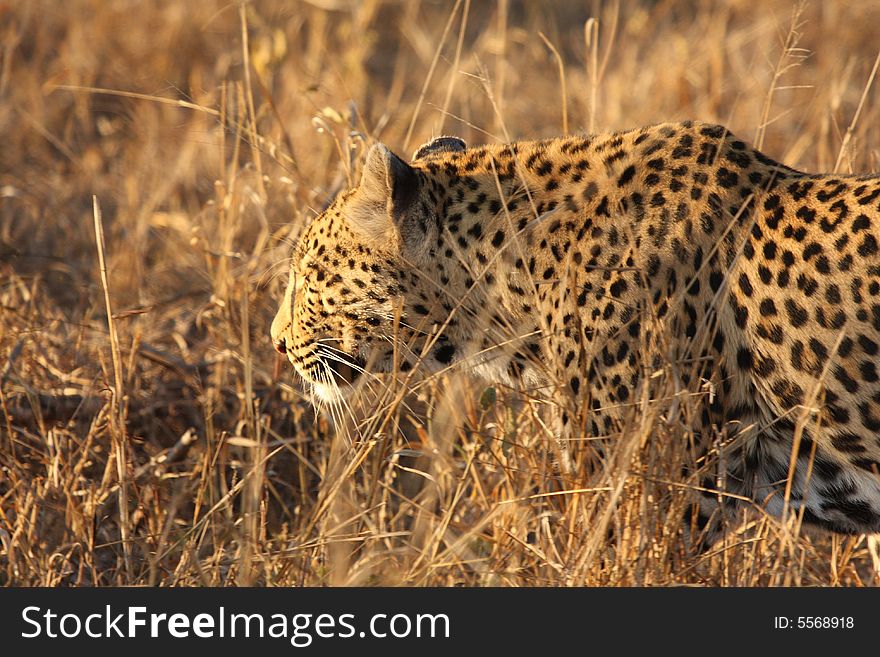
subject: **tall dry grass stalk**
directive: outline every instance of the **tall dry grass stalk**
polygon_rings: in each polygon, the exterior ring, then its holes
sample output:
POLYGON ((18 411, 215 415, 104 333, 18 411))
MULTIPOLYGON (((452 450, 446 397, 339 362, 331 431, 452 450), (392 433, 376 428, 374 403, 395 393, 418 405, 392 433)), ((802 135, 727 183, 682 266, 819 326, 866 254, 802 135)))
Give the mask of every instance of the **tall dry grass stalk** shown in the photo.
POLYGON ((125 564, 125 577, 130 578, 133 572, 129 535, 129 519, 127 438, 125 428, 127 415, 124 404, 123 375, 119 342, 111 300, 109 279, 106 265, 104 231, 101 212, 97 197, 93 195, 92 200, 95 237, 101 281, 103 289, 113 367, 113 391, 111 399, 111 434, 113 446, 113 456, 116 466, 116 478, 118 490, 119 528, 125 564))
MULTIPOLYGON (((876 34, 880 7, 872 3, 810 3, 792 11, 790 2, 485 2, 425 3, 259 0, 247 3, 97 0, 37 1, 0 6, 0 433, 0 583, 8 585, 653 585, 868 585, 874 582, 865 540, 810 533, 794 513, 779 522, 756 508, 720 544, 696 554, 687 544, 679 522, 710 464, 694 461, 692 421, 713 387, 693 393, 680 383, 696 364, 664 360, 613 436, 583 436, 568 447, 574 468, 562 475, 553 466, 556 450, 540 395, 479 383, 451 370, 423 380, 411 374, 370 380, 349 407, 319 416, 269 343, 268 324, 284 289, 290 249, 311 217, 356 179, 367 141, 380 138, 401 154, 442 131, 474 143, 553 135, 562 130, 610 130, 682 117, 721 121, 740 134, 756 134, 768 154, 807 170, 838 165, 866 172, 880 167, 876 34)), ((724 460, 732 445, 720 437, 711 458, 724 460)))

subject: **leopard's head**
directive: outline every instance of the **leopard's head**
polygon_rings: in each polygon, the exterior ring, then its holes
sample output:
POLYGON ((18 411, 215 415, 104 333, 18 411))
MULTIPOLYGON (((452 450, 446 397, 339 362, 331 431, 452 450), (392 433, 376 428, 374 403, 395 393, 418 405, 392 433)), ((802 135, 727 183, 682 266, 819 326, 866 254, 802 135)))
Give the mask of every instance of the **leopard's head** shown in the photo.
POLYGON ((436 338, 436 329, 443 324, 451 306, 443 302, 435 252, 443 194, 435 176, 422 166, 427 156, 465 148, 462 141, 443 137, 417 151, 412 166, 378 143, 368 151, 359 185, 341 195, 305 229, 291 257, 288 287, 271 326, 271 338, 277 350, 285 355, 320 400, 335 401, 350 394, 353 384, 371 373, 410 369, 414 365, 442 365, 451 361, 454 349, 445 337, 436 338))

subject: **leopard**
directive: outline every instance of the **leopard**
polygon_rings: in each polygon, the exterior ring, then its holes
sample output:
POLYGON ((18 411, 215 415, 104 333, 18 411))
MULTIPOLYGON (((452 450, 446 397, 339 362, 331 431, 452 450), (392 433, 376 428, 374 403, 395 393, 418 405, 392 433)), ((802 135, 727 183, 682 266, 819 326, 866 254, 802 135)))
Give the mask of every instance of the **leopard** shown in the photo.
POLYGON ((501 385, 544 392, 545 398, 569 400, 556 405, 558 436, 614 438, 664 367, 678 363, 681 387, 705 398, 689 427, 707 451, 722 437, 728 446, 720 474, 707 471, 689 524, 710 534, 718 528, 720 484, 730 507, 759 505, 774 517, 794 509, 807 525, 838 534, 878 534, 880 524, 880 174, 806 173, 775 161, 719 124, 683 120, 600 134, 582 134, 470 147, 456 136, 439 137, 423 144, 408 161, 377 142, 365 154, 358 184, 340 194, 304 228, 290 259, 290 279, 270 329, 272 341, 319 400, 343 400, 371 373, 434 372, 455 368, 501 385))

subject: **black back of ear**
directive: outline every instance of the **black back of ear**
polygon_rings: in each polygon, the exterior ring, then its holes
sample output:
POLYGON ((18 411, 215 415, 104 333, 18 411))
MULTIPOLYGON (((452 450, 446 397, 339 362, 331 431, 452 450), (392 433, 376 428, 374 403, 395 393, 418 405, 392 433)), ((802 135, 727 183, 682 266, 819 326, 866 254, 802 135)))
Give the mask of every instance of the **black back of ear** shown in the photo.
POLYGON ((453 136, 442 136, 436 138, 431 141, 424 144, 417 149, 412 157, 412 161, 416 161, 424 158, 443 153, 456 152, 464 151, 467 147, 465 142, 460 138, 453 136))
POLYGON ((415 202, 418 196, 420 182, 418 172, 392 152, 388 150, 388 177, 390 192, 392 217, 397 221, 401 219, 415 202))
POLYGON ((421 182, 417 171, 398 157, 381 143, 376 143, 367 153, 360 185, 347 206, 348 221, 363 234, 374 239, 385 240, 413 214, 418 201, 421 182))
POLYGON ((370 150, 367 155, 360 187, 365 195, 389 207, 392 216, 406 211, 418 195, 419 181, 418 172, 382 144, 376 144, 370 150))

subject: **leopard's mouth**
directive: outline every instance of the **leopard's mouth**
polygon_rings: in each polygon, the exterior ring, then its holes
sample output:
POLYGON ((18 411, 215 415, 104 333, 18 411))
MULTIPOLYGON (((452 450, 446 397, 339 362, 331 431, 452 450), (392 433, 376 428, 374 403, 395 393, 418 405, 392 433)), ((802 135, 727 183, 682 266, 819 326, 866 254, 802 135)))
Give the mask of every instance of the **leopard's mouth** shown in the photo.
POLYGON ((274 342, 275 349, 280 353, 286 356, 297 372, 309 383, 327 385, 353 385, 366 370, 366 360, 357 353, 351 354, 342 349, 341 341, 333 339, 325 339, 319 340, 304 359, 297 355, 289 348, 285 339, 281 338, 274 342))
POLYGON ((338 341, 322 341, 307 359, 297 358, 291 350, 286 352, 288 359, 305 383, 309 385, 318 397, 326 401, 333 401, 348 397, 353 393, 355 385, 366 371, 367 363, 359 354, 351 354, 341 349, 338 341))
POLYGON ((364 372, 367 364, 365 360, 358 356, 354 356, 338 354, 331 356, 326 356, 319 361, 324 368, 333 378, 336 383, 344 383, 352 386, 361 376, 364 372))

